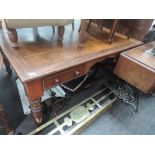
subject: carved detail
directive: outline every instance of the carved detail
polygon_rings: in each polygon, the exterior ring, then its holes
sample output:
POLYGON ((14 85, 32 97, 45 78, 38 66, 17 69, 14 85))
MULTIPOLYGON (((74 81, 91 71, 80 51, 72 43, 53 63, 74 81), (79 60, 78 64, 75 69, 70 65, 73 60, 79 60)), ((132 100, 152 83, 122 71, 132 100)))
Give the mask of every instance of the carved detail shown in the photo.
POLYGON ((33 118, 36 124, 36 126, 40 126, 42 122, 42 118, 41 105, 41 96, 43 96, 43 86, 41 80, 37 80, 33 81, 25 83, 24 84, 25 91, 27 95, 30 102, 30 107, 32 112, 33 118))
POLYGON ((41 105, 41 99, 37 99, 39 100, 30 101, 30 106, 34 120, 36 124, 36 126, 40 126, 42 122, 42 118, 41 105))

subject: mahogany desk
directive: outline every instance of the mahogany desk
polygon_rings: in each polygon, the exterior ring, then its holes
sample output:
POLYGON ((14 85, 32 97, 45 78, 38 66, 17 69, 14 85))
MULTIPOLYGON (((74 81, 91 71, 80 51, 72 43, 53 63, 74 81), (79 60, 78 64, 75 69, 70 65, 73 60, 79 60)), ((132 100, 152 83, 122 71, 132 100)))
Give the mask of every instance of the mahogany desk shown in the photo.
POLYGON ((79 52, 77 48, 78 40, 78 30, 72 31, 67 26, 64 36, 64 40, 62 45, 57 42, 57 35, 53 33, 50 27, 43 27, 45 28, 33 29, 22 29, 18 30, 19 42, 19 49, 14 49, 9 45, 7 36, 5 30, 1 31, 0 39, 0 43, 3 51, 8 60, 16 72, 19 78, 23 84, 27 95, 29 99, 31 109, 35 123, 39 126, 42 122, 42 116, 40 100, 43 95, 44 90, 64 82, 78 77, 86 74, 93 65, 98 62, 106 59, 109 57, 118 55, 121 52, 139 45, 143 43, 131 39, 127 41, 126 37, 119 34, 115 35, 113 43, 111 45, 103 41, 103 37, 100 31, 96 30, 86 35, 85 42, 83 43, 83 47, 79 52))

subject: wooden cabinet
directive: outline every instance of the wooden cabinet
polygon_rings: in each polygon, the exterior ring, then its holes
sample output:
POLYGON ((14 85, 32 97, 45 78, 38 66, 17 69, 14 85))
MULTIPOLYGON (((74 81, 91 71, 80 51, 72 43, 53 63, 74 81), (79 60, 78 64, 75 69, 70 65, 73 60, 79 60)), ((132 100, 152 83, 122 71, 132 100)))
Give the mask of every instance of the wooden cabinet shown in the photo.
POLYGON ((155 48, 155 42, 151 42, 153 43, 145 44, 143 45, 132 49, 121 54, 119 59, 114 70, 114 73, 122 79, 126 81, 140 90, 145 93, 152 92, 154 93, 155 91, 155 56, 150 53, 150 49, 151 49, 155 48))

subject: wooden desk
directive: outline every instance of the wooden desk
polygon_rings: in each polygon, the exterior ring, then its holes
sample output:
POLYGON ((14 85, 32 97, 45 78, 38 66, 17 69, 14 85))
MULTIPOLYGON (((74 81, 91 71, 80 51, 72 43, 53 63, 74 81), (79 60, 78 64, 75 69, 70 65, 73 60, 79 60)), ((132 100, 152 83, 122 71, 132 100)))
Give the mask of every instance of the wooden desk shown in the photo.
POLYGON ((92 35, 87 35, 85 41, 81 50, 80 51, 77 49, 78 41, 78 30, 75 30, 74 32, 67 27, 65 32, 63 44, 59 44, 57 41, 57 35, 51 33, 53 33, 50 27, 39 28, 39 31, 35 29, 22 29, 18 30, 19 42, 19 49, 13 49, 8 43, 8 39, 5 30, 1 31, 0 43, 2 47, 4 54, 7 58, 16 72, 19 78, 23 84, 28 97, 30 102, 30 106, 32 111, 33 117, 37 125, 40 125, 42 121, 42 117, 40 100, 43 95, 43 90, 47 89, 54 86, 86 74, 93 65, 98 62, 106 59, 109 57, 118 55, 122 51, 132 48, 141 44, 141 42, 132 39, 128 40, 124 36, 117 34, 115 35, 113 44, 109 44, 103 41, 103 36, 98 30, 94 31, 92 35))

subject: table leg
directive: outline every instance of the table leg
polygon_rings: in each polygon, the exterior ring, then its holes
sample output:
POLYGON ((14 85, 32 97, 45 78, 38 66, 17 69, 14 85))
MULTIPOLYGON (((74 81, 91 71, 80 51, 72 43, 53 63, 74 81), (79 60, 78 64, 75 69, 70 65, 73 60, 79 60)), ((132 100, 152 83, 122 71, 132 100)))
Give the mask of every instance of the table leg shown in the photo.
POLYGON ((30 103, 30 106, 33 118, 35 122, 36 126, 40 126, 42 123, 42 117, 41 102, 41 98, 34 100, 33 101, 29 99, 30 103))
POLYGON ((109 36, 108 41, 111 45, 113 37, 115 33, 117 25, 118 25, 118 21, 120 20, 116 19, 113 21, 112 27, 110 31, 110 35, 109 36))
POLYGON ((10 63, 3 52, 1 48, 0 47, 0 52, 2 55, 4 64, 6 68, 6 72, 8 73, 8 77, 9 79, 12 74, 12 70, 10 66, 10 63))
POLYGON ((42 123, 42 117, 41 102, 41 98, 43 95, 43 86, 41 80, 35 80, 30 82, 24 83, 24 85, 25 91, 30 102, 30 106, 33 118, 36 124, 36 126, 40 126, 42 123))

